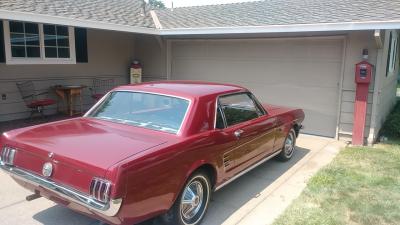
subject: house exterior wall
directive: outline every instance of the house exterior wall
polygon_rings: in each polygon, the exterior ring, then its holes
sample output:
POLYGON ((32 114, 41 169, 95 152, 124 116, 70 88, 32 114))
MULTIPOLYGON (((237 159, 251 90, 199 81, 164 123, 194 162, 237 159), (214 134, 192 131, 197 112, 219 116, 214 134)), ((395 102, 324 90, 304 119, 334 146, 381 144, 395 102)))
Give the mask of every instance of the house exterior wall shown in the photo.
POLYGON ((147 81, 165 80, 168 79, 167 74, 167 48, 166 41, 162 39, 156 39, 159 37, 147 35, 138 35, 135 39, 135 58, 139 60, 143 67, 143 73, 142 80, 146 82, 147 81))
POLYGON ((395 32, 398 36, 398 31, 394 30, 387 30, 382 34, 384 35, 383 40, 383 48, 378 50, 378 56, 376 72, 376 88, 374 92, 374 106, 371 121, 372 125, 369 133, 368 142, 372 143, 378 138, 379 132, 388 115, 396 103, 397 99, 396 95, 397 87, 397 78, 398 80, 400 62, 399 59, 399 54, 397 55, 395 65, 395 69, 393 72, 387 71, 387 63, 389 59, 388 55, 390 39, 390 32, 395 32))
MULTIPOLYGON (((133 58, 134 46, 134 37, 132 34, 119 32, 96 30, 88 29, 87 34, 88 54, 89 62, 66 65, 8 65, 4 63, 0 64, 0 95, 7 95, 5 100, 0 99, 0 121, 4 121, 29 117, 29 109, 25 105, 17 88, 15 83, 30 80, 34 81, 35 88, 40 92, 48 90, 50 98, 57 99, 53 91, 48 89, 52 86, 57 85, 86 85, 90 87, 94 78, 114 78, 116 85, 127 83, 129 76, 129 67, 130 63, 133 58)), ((89 88, 83 90, 83 104, 86 109, 93 104, 89 88)), ((46 114, 56 113, 56 106, 50 106, 46 112, 46 114)))
MULTIPOLYGON (((343 140, 351 141, 353 127, 354 113, 354 106, 356 89, 355 78, 355 64, 362 61, 362 53, 363 49, 369 49, 369 58, 368 60, 371 64, 376 65, 377 59, 377 47, 374 38, 374 31, 358 31, 356 32, 348 32, 346 40, 347 45, 345 52, 344 68, 343 72, 342 91, 338 131, 338 137, 343 140)), ((371 118, 373 98, 374 82, 374 76, 369 87, 366 122, 365 133, 365 137, 368 137, 369 133, 371 118)))
MULTIPOLYGON (((378 51, 374 37, 374 31, 357 31, 353 32, 341 33, 327 35, 344 35, 345 39, 344 60, 342 74, 342 79, 339 85, 341 85, 340 102, 338 110, 339 112, 339 116, 337 128, 338 138, 345 140, 351 140, 351 136, 353 127, 354 106, 356 86, 354 80, 354 76, 355 64, 362 60, 362 50, 366 48, 369 50, 369 62, 375 65, 377 64, 377 59, 378 51)), ((162 49, 160 48, 156 39, 147 39, 137 38, 136 40, 137 52, 136 57, 142 61, 144 68, 143 81, 150 81, 164 79, 168 79, 171 67, 169 58, 170 56, 169 51, 173 51, 164 40, 162 49)), ((369 87, 368 106, 365 133, 365 137, 368 137, 371 123, 371 119, 374 88, 374 79, 369 87)), ((319 37, 324 35, 318 34, 319 37)), ((378 114, 381 115, 380 111, 378 114)))

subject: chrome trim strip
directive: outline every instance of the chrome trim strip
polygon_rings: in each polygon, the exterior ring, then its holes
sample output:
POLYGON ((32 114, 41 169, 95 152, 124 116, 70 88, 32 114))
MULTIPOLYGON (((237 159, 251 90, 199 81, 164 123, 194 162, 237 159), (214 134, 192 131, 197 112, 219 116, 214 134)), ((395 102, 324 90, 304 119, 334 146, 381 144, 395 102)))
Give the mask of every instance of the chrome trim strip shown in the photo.
POLYGON ((53 181, 46 179, 24 170, 16 167, 7 165, 2 161, 0 161, 0 169, 17 179, 45 189, 58 195, 70 201, 78 204, 87 208, 92 211, 102 214, 109 217, 115 216, 118 212, 121 207, 122 203, 122 199, 113 199, 106 203, 102 203, 90 197, 90 196, 66 186, 60 185, 53 181))
POLYGON ((110 191, 111 187, 111 183, 107 182, 106 185, 106 190, 103 195, 103 201, 108 202, 109 200, 110 191))
POLYGON ((7 148, 9 147, 5 148, 4 153, 4 162, 8 164, 9 162, 9 158, 8 160, 9 156, 9 148, 7 148))
POLYGON ((14 160, 16 152, 16 150, 14 149, 9 149, 9 154, 8 161, 10 165, 13 165, 14 164, 14 160))
POLYGON ((233 177, 216 187, 215 190, 216 191, 220 190, 222 188, 235 180, 248 172, 253 169, 270 159, 274 157, 280 153, 282 151, 280 150, 270 155, 253 165, 242 171, 233 177))

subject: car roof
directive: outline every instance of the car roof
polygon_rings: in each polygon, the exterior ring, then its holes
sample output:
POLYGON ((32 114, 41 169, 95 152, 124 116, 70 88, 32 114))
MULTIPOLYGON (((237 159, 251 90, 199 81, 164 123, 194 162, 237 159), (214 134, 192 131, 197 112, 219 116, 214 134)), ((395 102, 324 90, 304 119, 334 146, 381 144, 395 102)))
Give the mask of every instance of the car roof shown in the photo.
POLYGON ((116 88, 113 90, 138 91, 154 93, 163 94, 186 98, 190 98, 190 99, 213 95, 217 96, 218 95, 237 92, 243 91, 247 91, 247 89, 237 85, 198 81, 159 81, 155 82, 147 82, 138 84, 124 85, 116 88))

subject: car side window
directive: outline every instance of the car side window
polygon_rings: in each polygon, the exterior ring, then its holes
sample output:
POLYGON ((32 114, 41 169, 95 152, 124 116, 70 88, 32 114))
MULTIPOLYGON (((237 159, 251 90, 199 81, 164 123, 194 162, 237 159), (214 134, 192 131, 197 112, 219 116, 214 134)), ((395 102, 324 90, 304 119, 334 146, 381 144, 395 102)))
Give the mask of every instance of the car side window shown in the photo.
POLYGON ((248 93, 242 93, 236 94, 231 95, 223 96, 219 98, 219 103, 225 116, 227 126, 230 126, 257 118, 262 114, 248 93))

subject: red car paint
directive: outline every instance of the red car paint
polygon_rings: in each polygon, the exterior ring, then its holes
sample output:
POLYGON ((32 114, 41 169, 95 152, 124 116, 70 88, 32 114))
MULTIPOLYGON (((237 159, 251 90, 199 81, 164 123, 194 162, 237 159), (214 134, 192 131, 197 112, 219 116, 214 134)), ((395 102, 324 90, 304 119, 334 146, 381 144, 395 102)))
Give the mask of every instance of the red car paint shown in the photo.
POLYGON ((95 176, 110 180, 112 185, 111 199, 122 198, 123 202, 121 208, 116 216, 110 217, 89 210, 82 206, 74 204, 52 192, 28 184, 16 179, 18 183, 58 203, 66 205, 75 210, 111 224, 131 224, 140 222, 166 212, 173 204, 188 177, 198 168, 206 166, 213 175, 214 188, 220 186, 245 169, 282 148, 286 135, 294 125, 300 126, 304 118, 303 110, 280 107, 264 104, 263 106, 267 113, 255 119, 223 129, 214 129, 216 102, 219 95, 249 91, 245 88, 233 85, 201 82, 175 81, 177 82, 159 82, 122 86, 112 91, 137 91, 177 96, 192 100, 181 130, 178 135, 85 117, 61 121, 10 131, 2 135, 1 144, 18 148, 18 153, 14 161, 16 166, 41 175, 42 167, 48 158, 50 151, 54 153, 53 159, 56 163, 52 180, 67 185, 88 194, 91 180, 95 176), (245 134, 238 140, 232 133, 241 128, 245 134), (228 155, 231 165, 224 166, 223 158, 228 155))

